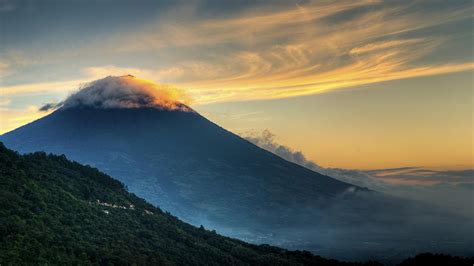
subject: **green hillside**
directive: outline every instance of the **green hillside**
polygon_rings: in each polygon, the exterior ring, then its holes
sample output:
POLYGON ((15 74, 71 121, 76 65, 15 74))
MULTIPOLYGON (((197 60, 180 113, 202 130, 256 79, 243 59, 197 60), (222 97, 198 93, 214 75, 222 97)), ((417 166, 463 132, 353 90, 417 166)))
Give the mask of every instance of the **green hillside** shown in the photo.
MULTIPOLYGON (((132 194, 118 181, 100 172, 96 169, 70 161, 63 156, 49 155, 42 152, 26 155, 20 155, 8 149, 0 141, 0 265, 167 265, 381 265, 375 262, 362 264, 340 262, 323 258, 304 251, 290 251, 266 245, 253 245, 234 239, 224 237, 203 228, 198 228, 182 222, 170 214, 164 212, 132 194)), ((437 255, 426 254, 406 261, 404 265, 420 265, 420 263, 440 260, 458 265, 471 265, 473 260, 437 255)))
POLYGON ((0 222, 0 265, 36 264, 40 263, 69 264, 131 264, 226 265, 314 265, 340 265, 337 261, 323 259, 308 252, 292 252, 265 245, 259 246, 224 237, 203 228, 197 228, 182 222, 175 217, 158 209, 132 194, 119 182, 93 168, 70 161, 63 156, 48 155, 40 152, 22 156, 5 148, 0 142, 0 222))

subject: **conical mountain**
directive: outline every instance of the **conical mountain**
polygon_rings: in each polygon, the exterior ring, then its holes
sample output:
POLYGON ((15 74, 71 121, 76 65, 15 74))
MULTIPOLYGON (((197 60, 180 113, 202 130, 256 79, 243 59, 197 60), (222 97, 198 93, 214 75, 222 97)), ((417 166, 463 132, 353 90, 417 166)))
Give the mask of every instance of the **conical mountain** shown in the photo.
POLYGON ((298 206, 310 206, 314 208, 354 187, 286 161, 275 155, 258 147, 211 122, 183 104, 176 104, 169 100, 167 106, 153 105, 154 101, 140 83, 137 90, 134 76, 108 77, 69 97, 58 110, 47 116, 6 134, 1 138, 7 146, 22 153, 40 151, 66 155, 79 162, 92 165, 121 180, 132 191, 161 207, 195 224, 218 224, 222 222, 241 225, 242 221, 276 219, 289 214, 298 206))
MULTIPOLYGON (((211 122, 180 101, 181 95, 174 90, 146 82, 131 76, 110 77, 91 83, 65 100, 56 111, 42 118, 3 135, 0 138, 8 147, 22 153, 38 151, 65 155, 78 162, 91 165, 120 180, 132 192, 189 223, 215 229, 219 232, 253 242, 270 243, 287 247, 310 248, 326 255, 332 255, 336 252, 343 253, 345 258, 350 258, 354 254, 374 254, 374 250, 392 249, 411 237, 431 235, 431 228, 439 225, 415 227, 407 220, 413 210, 402 211, 404 202, 388 198, 378 193, 342 182, 292 163, 256 146, 211 122), (363 242, 385 244, 368 246, 353 244, 363 242)), ((403 243, 408 250, 418 243, 403 243)), ((437 216, 434 220, 445 219, 437 216)))

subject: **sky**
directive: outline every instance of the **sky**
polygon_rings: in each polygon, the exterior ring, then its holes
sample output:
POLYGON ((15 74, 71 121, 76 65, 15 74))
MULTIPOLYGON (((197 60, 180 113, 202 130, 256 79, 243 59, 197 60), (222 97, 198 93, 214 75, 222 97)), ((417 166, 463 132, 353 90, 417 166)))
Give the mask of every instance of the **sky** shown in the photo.
POLYGON ((0 0, 0 134, 48 114, 38 109, 45 104, 62 101, 84 84, 111 75, 129 74, 161 84, 174 87, 187 94, 190 106, 212 121, 235 133, 246 136, 269 130, 278 142, 304 153, 307 158, 324 167, 355 169, 377 169, 407 167, 422 167, 442 170, 473 168, 473 80, 474 60, 473 21, 474 7, 472 1, 385 1, 371 0, 349 1, 170 1, 20 1, 0 0))

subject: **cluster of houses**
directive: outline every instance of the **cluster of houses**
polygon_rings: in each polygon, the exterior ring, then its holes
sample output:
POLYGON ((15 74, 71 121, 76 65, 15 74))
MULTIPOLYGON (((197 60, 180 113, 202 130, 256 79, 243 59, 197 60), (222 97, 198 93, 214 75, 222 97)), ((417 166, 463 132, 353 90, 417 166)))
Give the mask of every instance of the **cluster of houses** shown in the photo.
POLYGON ((128 208, 127 206, 113 204, 105 202, 100 202, 102 201, 98 200, 97 199, 96 204, 104 206, 113 208, 128 209, 134 210, 135 208, 133 204, 129 204, 128 208))
MULTIPOLYGON (((129 204, 127 208, 127 206, 113 204, 105 202, 100 202, 102 201, 98 200, 95 202, 98 206, 99 205, 107 207, 123 209, 135 210, 135 206, 133 204, 129 204)), ((146 214, 150 215, 154 215, 154 213, 150 211, 145 209, 144 212, 146 214)), ((103 211, 107 215, 111 213, 107 210, 103 210, 103 211)))

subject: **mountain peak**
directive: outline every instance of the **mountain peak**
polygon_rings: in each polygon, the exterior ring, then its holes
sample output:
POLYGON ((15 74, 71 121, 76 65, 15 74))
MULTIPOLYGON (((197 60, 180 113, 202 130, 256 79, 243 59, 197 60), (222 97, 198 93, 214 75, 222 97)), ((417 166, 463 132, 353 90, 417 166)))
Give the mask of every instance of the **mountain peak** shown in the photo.
POLYGON ((183 92, 178 89, 171 86, 159 84, 129 75, 122 76, 110 76, 86 84, 78 91, 69 96, 62 104, 62 108, 89 107, 101 109, 124 108, 154 108, 170 110, 191 111, 191 108, 185 105, 187 98, 183 92))

